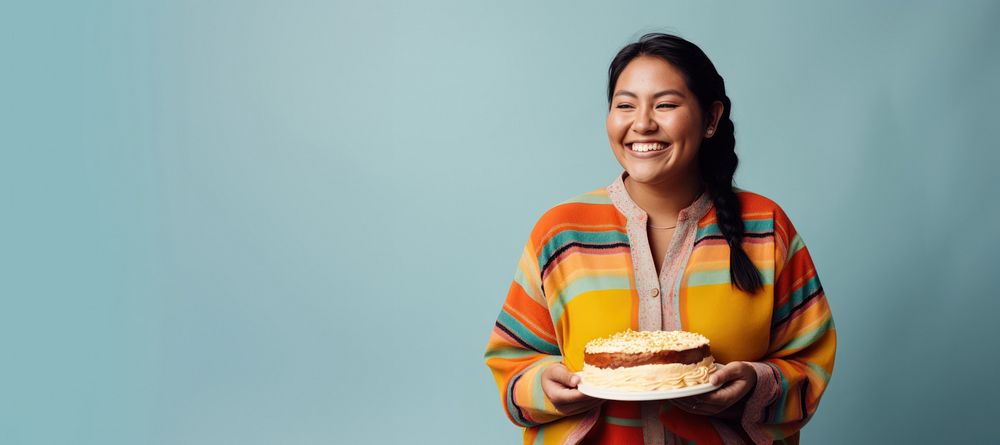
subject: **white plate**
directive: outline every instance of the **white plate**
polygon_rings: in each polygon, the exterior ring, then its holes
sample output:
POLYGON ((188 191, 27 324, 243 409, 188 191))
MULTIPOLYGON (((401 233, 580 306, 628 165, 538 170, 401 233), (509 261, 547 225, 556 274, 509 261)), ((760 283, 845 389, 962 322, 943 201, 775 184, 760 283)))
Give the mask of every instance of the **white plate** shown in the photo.
MULTIPOLYGON (((674 389, 668 389, 652 391, 630 391, 597 387, 587 384, 582 377, 577 389, 582 393, 592 397, 610 400, 629 401, 640 401, 659 400, 679 398, 710 392, 721 387, 723 385, 713 385, 709 383, 674 389)), ((723 366, 716 363, 716 372, 723 366)))

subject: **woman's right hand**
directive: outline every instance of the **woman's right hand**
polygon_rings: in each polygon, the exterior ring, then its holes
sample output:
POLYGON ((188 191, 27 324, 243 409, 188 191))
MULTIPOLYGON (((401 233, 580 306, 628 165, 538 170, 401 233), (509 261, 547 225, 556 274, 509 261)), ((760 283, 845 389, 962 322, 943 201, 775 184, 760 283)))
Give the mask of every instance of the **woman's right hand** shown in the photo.
POLYGON ((591 397, 582 393, 576 388, 580 381, 580 377, 571 372, 563 363, 556 363, 549 366, 543 371, 541 383, 543 391, 558 411, 568 416, 587 411, 599 406, 604 400, 591 397))

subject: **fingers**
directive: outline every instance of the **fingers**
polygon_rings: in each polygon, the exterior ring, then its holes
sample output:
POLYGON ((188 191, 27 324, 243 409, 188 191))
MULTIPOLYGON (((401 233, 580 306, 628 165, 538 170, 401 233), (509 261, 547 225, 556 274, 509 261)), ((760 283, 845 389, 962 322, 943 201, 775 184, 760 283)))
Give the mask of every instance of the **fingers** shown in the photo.
POLYGON ((575 389, 580 381, 580 377, 571 372, 565 365, 558 363, 551 366, 542 373, 542 388, 545 393, 556 409, 565 414, 570 415, 589 410, 601 404, 603 400, 588 396, 575 389))
POLYGON ((574 388, 566 386, 558 381, 550 380, 547 383, 543 378, 543 389, 546 393, 551 401, 557 406, 573 404, 593 400, 593 398, 582 393, 578 390, 574 388))
POLYGON ((697 414, 702 414, 713 415, 725 410, 740 400, 750 389, 749 383, 743 379, 737 379, 728 382, 722 387, 714 391, 700 395, 677 399, 675 405, 683 410, 697 414))
POLYGON ((738 379, 727 383, 727 384, 721 388, 705 395, 706 401, 719 404, 725 408, 740 400, 750 389, 748 382, 742 379, 738 379))
POLYGON ((752 368, 749 364, 742 362, 731 362, 718 370, 710 376, 709 383, 721 387, 713 391, 700 395, 670 400, 674 405, 683 410, 691 413, 712 415, 725 410, 737 402, 752 389, 754 377, 752 368))
POLYGON ((572 388, 558 387, 559 386, 546 389, 546 393, 554 404, 558 406, 573 404, 592 400, 593 398, 582 393, 575 389, 572 388))

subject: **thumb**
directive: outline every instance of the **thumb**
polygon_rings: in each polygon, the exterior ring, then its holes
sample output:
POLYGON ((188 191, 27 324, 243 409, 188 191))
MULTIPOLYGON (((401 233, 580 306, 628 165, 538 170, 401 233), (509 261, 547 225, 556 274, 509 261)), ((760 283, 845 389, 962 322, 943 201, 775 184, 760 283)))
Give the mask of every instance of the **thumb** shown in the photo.
POLYGON ((709 379, 709 383, 716 387, 734 379, 737 376, 735 363, 729 363, 712 374, 709 379))
POLYGON ((569 388, 575 388, 579 382, 580 377, 569 371, 569 369, 563 364, 559 363, 554 366, 552 372, 552 378, 557 382, 569 388))

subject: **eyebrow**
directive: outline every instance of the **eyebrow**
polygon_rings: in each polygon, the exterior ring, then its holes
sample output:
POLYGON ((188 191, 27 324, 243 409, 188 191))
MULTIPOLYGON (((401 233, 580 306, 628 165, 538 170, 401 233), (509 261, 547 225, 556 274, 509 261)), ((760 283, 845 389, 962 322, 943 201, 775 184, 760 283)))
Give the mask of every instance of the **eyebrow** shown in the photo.
MULTIPOLYGON (((668 89, 666 90, 660 91, 654 94, 653 97, 656 98, 667 95, 674 95, 678 96, 682 98, 687 98, 684 94, 677 90, 673 89, 668 89)), ((620 95, 634 97, 632 98, 637 98, 636 94, 626 90, 621 90, 614 95, 615 98, 620 95)))

